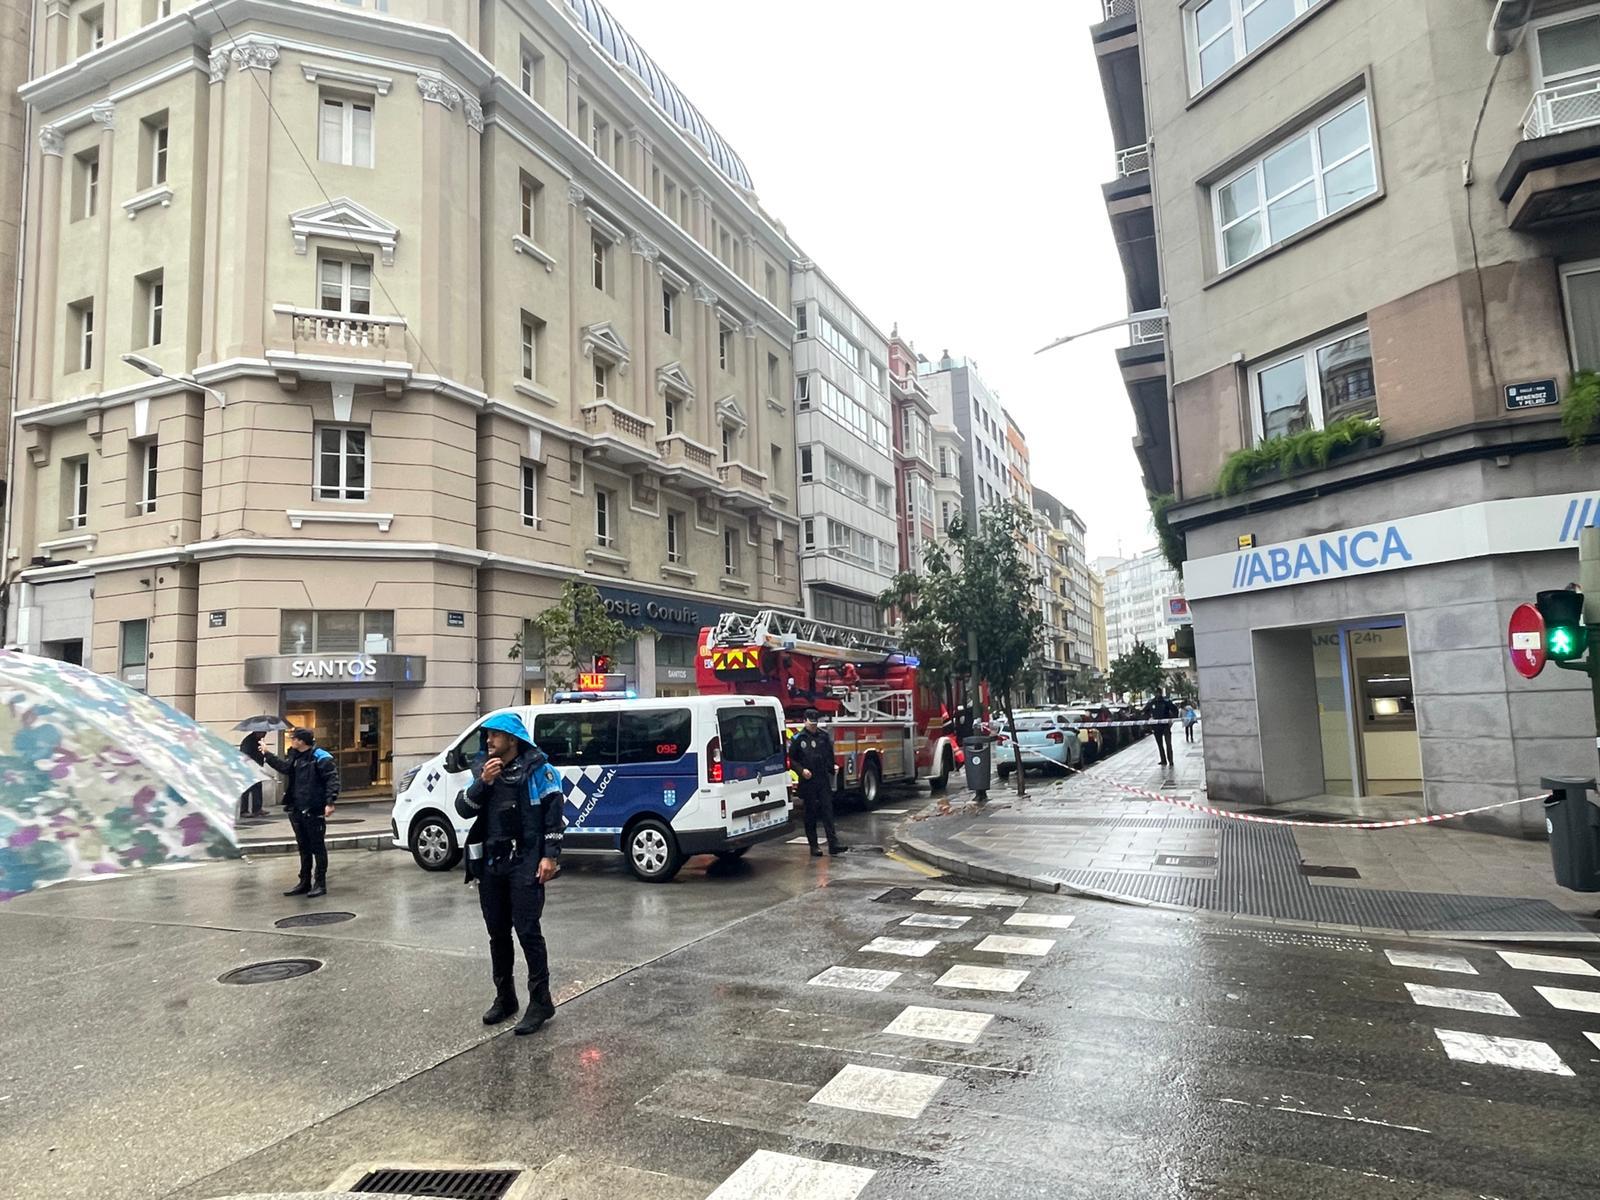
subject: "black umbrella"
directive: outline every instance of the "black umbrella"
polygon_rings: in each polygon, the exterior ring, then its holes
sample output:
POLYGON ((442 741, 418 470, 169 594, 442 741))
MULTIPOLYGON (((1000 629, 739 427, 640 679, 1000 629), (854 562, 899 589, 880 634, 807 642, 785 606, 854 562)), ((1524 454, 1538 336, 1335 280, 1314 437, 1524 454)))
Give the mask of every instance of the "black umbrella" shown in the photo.
POLYGON ((267 714, 249 717, 239 723, 233 728, 237 731, 256 733, 265 733, 283 731, 289 729, 290 725, 279 716, 267 714))

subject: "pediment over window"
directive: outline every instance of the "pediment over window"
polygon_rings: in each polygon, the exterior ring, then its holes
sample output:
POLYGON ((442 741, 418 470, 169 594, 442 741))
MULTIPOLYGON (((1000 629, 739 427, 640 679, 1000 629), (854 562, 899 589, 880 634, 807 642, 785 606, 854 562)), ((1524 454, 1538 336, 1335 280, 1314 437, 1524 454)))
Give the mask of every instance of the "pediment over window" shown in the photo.
POLYGON ((731 426, 741 431, 747 428, 747 421, 745 415, 732 394, 719 399, 716 405, 716 418, 718 423, 731 426))
POLYGON ((670 392, 677 394, 687 401, 692 401, 695 396, 695 390, 679 362, 671 362, 657 369, 656 374, 656 389, 658 395, 665 395, 670 392))
POLYGON ((316 205, 291 213, 289 218, 296 254, 307 254, 307 242, 310 237, 324 237, 347 243, 351 242, 378 246, 383 265, 392 267, 399 232, 398 228, 362 205, 345 196, 331 202, 316 205))
POLYGON ((586 358, 594 358, 597 354, 604 360, 611 362, 625 373, 631 359, 631 354, 626 344, 610 322, 603 322, 583 327, 581 335, 582 354, 586 358))

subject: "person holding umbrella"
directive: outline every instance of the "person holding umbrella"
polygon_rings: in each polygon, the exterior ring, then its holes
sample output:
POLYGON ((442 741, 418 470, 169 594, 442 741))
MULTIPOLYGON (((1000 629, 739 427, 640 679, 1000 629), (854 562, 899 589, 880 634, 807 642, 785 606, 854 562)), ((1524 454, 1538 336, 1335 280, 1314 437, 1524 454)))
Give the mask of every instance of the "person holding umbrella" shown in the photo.
MULTIPOLYGON (((236 731, 245 731, 246 735, 239 744, 240 752, 247 758, 259 764, 263 761, 261 742, 264 734, 288 729, 288 723, 276 716, 263 714, 245 719, 234 727, 236 731)), ((239 817, 262 817, 265 785, 258 779, 241 795, 239 817)))
POLYGON ((290 732, 290 751, 287 758, 264 752, 261 761, 288 778, 288 791, 285 799, 299 852, 300 866, 298 885, 284 892, 286 896, 305 895, 313 899, 326 895, 327 850, 326 845, 326 818, 332 815, 340 790, 340 781, 336 763, 328 752, 316 746, 314 731, 297 727, 290 732))

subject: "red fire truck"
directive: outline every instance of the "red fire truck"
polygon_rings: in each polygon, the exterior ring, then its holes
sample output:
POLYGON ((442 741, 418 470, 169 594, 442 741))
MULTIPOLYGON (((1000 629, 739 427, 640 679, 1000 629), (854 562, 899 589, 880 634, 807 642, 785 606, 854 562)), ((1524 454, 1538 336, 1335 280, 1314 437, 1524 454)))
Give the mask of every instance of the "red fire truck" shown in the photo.
POLYGON ((724 612, 716 626, 701 629, 696 679, 701 693, 774 696, 782 703, 790 733, 802 726, 806 709, 816 708, 833 740, 839 769, 835 786, 838 793, 859 792, 868 806, 875 804, 883 787, 927 779, 934 790, 942 790, 960 759, 951 716, 932 690, 918 683, 916 658, 900 653, 892 637, 767 610, 751 616, 724 612))

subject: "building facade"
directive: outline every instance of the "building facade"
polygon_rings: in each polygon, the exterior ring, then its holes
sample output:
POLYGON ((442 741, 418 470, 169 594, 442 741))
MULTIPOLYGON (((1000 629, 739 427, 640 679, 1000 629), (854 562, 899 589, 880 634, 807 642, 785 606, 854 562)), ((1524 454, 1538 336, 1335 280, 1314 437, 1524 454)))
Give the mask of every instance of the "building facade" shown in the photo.
POLYGON ((885 620, 877 601, 900 567, 899 526, 896 511, 897 471, 889 390, 889 341, 813 262, 797 261, 793 274, 795 403, 801 525, 801 567, 806 613, 817 619, 856 628, 882 630, 885 620))
MULTIPOLYGON (((1557 419, 1576 372, 1600 366, 1600 12, 1591 4, 1535 3, 1528 24, 1498 38, 1499 61, 1485 47, 1491 7, 1466 0, 1396 5, 1377 0, 1299 0, 1244 16, 1226 0, 1181 7, 1108 0, 1092 35, 1118 147, 1116 178, 1104 191, 1127 276, 1134 344, 1118 353, 1139 426, 1137 448, 1148 489, 1177 496, 1168 518, 1186 543, 1186 594, 1192 606, 1209 786, 1221 798, 1261 803, 1332 794, 1408 797, 1414 812, 1439 813, 1531 795, 1544 774, 1593 774, 1595 728, 1583 680, 1555 670, 1530 683, 1513 674, 1504 644, 1511 607, 1575 578, 1577 530, 1600 515, 1594 440, 1574 454, 1557 419), (1278 436, 1326 429, 1338 422, 1345 435, 1322 466, 1253 474, 1235 454, 1278 436)), ((1480 819, 1508 832, 1539 832, 1543 815, 1523 804, 1480 819)))
MULTIPOLYGON (((19 251, 23 240, 24 178, 30 158, 27 109, 16 89, 16 82, 30 77, 34 0, 0 0, 0 79, 8 82, 0 91, 0 282, 0 366, 0 402, 8 416, 14 405, 14 342, 17 330, 17 281, 20 275, 19 251)), ((5 451, 9 428, 0 425, 0 472, 10 465, 5 451)), ((4 569, 8 576, 13 564, 7 563, 4 569)))
POLYGON ((741 159, 595 0, 444 5, 431 0, 218 0, 204 5, 50 1, 39 6, 35 76, 21 88, 40 134, 31 154, 9 553, 17 564, 9 641, 115 673, 219 729, 263 709, 314 725, 344 766, 347 791, 379 790, 485 709, 544 692, 547 668, 523 631, 572 578, 595 583, 632 631, 630 675, 644 693, 693 681, 693 630, 723 611, 800 606, 788 240, 761 208, 741 159))
POLYGON ((955 464, 965 516, 973 523, 982 510, 1005 501, 1011 492, 1012 478, 1008 460, 1004 414, 997 397, 986 387, 974 364, 964 359, 954 359, 946 351, 937 362, 921 361, 920 377, 939 414, 935 425, 954 430, 963 445, 955 464))
POLYGON ((923 567, 923 549, 944 531, 937 521, 935 462, 934 405, 918 375, 915 349, 894 329, 889 338, 889 370, 893 418, 892 429, 895 451, 896 503, 899 531, 899 564, 902 571, 917 571, 923 567))
POLYGON ((1093 644, 1093 669, 1097 677, 1103 679, 1109 669, 1109 657, 1105 599, 1105 581, 1100 572, 1092 567, 1088 571, 1088 585, 1090 594, 1091 620, 1093 644))
POLYGON ((1107 653, 1112 661, 1131 650, 1137 642, 1152 646, 1165 661, 1168 637, 1178 621, 1170 615, 1169 600, 1182 595, 1180 579, 1155 548, 1128 558, 1103 557, 1096 560, 1095 568, 1103 580, 1107 653))

